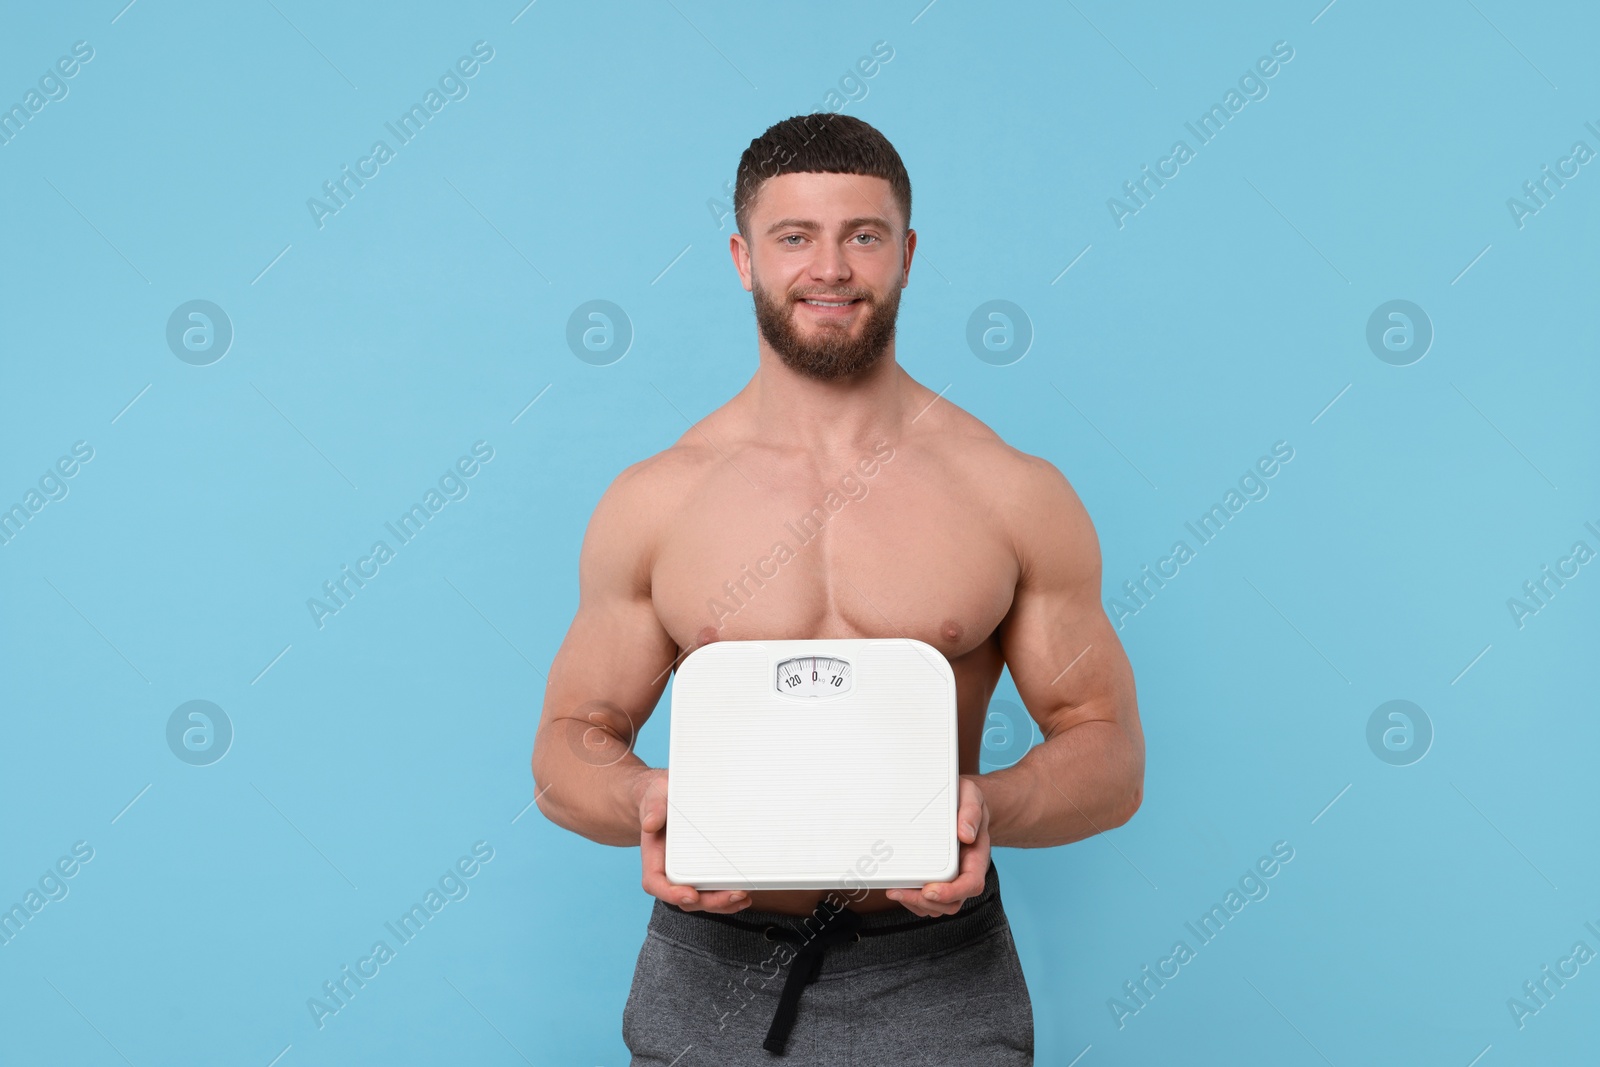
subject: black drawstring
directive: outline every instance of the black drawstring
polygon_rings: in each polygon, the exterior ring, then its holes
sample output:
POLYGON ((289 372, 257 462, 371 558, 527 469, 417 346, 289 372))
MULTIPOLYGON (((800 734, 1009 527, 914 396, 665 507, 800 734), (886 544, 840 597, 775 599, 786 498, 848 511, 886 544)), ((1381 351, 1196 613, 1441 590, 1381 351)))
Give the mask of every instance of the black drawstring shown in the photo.
MULTIPOLYGON (((829 946, 859 941, 862 936, 876 936, 927 926, 955 918, 956 914, 925 917, 893 925, 861 929, 862 916, 848 907, 842 907, 828 915, 815 935, 809 937, 786 927, 750 923, 730 916, 706 912, 692 913, 724 924, 763 934, 767 939, 802 945, 791 963, 779 1001, 763 1045, 766 1050, 780 1055, 784 1053, 787 1041, 798 1013, 799 1002, 804 986, 816 981, 820 974, 824 950, 829 946)), ((832 910, 825 900, 820 908, 832 910)))
POLYGON ((763 1049, 780 1055, 784 1053, 789 1035, 798 1012, 799 1000, 804 986, 818 980, 823 954, 827 946, 859 941, 860 915, 845 907, 825 921, 815 938, 807 939, 789 929, 773 926, 766 928, 767 936, 802 945, 792 962, 773 1018, 763 1044, 763 1049))

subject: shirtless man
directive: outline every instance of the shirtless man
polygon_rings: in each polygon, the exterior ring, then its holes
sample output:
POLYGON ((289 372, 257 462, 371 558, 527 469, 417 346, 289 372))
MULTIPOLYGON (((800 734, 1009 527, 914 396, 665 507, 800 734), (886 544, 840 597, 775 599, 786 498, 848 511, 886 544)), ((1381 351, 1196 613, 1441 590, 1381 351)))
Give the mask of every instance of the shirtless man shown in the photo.
POLYGON ((657 899, 624 1014, 624 1038, 637 1064, 670 1064, 690 1046, 723 1062, 764 1062, 781 1049, 791 1064, 850 1048, 861 1063, 1031 1063, 1032 1010, 1000 901, 990 847, 1054 847, 1124 824, 1141 805, 1144 753, 1131 668, 1101 605, 1099 545, 1088 515, 1064 476, 1048 461, 1012 449, 984 424, 914 380, 895 362, 894 325, 918 238, 910 228, 910 184, 898 154, 876 129, 848 115, 813 115, 784 120, 751 143, 738 168, 732 258, 758 317, 759 367, 744 389, 660 453, 624 469, 598 502, 580 551, 580 606, 552 666, 532 761, 539 808, 552 821, 600 843, 641 847, 643 889, 657 899), (837 891, 701 891, 668 882, 663 870, 669 770, 647 767, 630 749, 677 662, 712 640, 896 637, 923 640, 948 658, 957 680, 960 868, 953 880, 916 889, 858 889, 841 913, 837 891), (1046 739, 1010 768, 978 774, 986 708, 1004 665, 1046 739), (838 915, 848 916, 850 936, 817 936, 838 915))

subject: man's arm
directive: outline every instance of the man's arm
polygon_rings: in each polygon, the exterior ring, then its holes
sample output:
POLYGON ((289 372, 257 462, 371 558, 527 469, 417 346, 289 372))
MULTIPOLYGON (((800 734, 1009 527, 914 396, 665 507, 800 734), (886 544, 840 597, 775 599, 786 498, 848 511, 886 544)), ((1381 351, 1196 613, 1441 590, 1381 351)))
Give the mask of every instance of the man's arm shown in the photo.
POLYGON ((993 846, 1047 847, 1076 841, 1125 823, 1141 805, 1144 767, 1144 745, 1131 666, 1100 601, 1101 563, 1098 541, 1089 516, 1064 476, 1049 462, 1029 456, 1007 512, 1021 571, 1012 607, 1000 630, 1003 655, 1024 704, 1046 738, 1013 766, 980 776, 979 782, 989 810, 989 832, 993 846))
POLYGON ((664 870, 665 826, 667 819, 667 770, 649 768, 633 751, 639 732, 657 704, 680 651, 655 614, 650 586, 656 530, 675 492, 656 458, 625 469, 601 498, 587 528, 579 558, 579 607, 551 667, 532 757, 535 797, 541 812, 554 823, 603 844, 641 847, 642 884, 647 893, 686 909, 730 911, 749 905, 746 893, 702 892, 668 882, 664 870))
POLYGON ((1047 847, 1079 840, 1128 821, 1142 800, 1144 752, 1131 668, 1099 601, 1101 571, 1098 542, 1086 511, 1062 474, 1044 459, 1023 455, 1016 475, 1001 485, 1001 507, 1020 567, 1012 606, 999 631, 1003 655, 1026 707, 1040 725, 1046 739, 1011 767, 981 775, 961 775, 958 805, 959 870, 951 881, 925 885, 921 893, 893 889, 886 894, 920 916, 950 914, 982 890, 992 846, 1047 847))
POLYGON ((626 846, 639 842, 638 805, 632 793, 646 766, 632 751, 637 735, 659 700, 678 649, 657 618, 649 595, 653 532, 657 516, 650 513, 647 461, 624 470, 601 497, 588 524, 579 557, 579 608, 552 663, 532 757, 537 806, 552 822, 603 844, 626 846))

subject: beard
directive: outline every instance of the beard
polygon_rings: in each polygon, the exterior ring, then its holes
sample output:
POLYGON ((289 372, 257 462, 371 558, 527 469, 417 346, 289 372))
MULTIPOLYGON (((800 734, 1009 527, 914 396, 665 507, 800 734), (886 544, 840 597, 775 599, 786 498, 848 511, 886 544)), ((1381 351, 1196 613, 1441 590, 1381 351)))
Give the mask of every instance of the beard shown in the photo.
POLYGON ((823 293, 803 288, 787 292, 782 300, 771 297, 758 281, 751 289, 759 332, 787 366, 805 376, 822 381, 835 381, 855 375, 877 364, 894 338, 900 291, 897 285, 890 288, 887 299, 881 303, 869 289, 851 288, 823 293), (808 333, 798 328, 799 300, 806 296, 822 299, 859 299, 854 318, 860 320, 858 335, 856 322, 818 321, 808 333))

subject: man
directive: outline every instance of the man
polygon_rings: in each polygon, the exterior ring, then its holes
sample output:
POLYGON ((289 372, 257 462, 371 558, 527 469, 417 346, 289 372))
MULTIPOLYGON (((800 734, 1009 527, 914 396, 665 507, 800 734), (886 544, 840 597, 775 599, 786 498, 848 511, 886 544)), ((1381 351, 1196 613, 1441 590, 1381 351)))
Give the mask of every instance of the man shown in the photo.
POLYGON ((990 857, 991 846, 1050 847, 1122 825, 1141 804, 1144 754, 1131 669, 1101 605, 1099 547, 1089 517, 1065 478, 1048 461, 1013 450, 984 424, 915 381, 895 362, 894 325, 915 249, 908 176, 894 147, 873 127, 848 115, 810 115, 779 122, 750 144, 738 165, 731 255, 758 318, 759 367, 745 388, 662 452, 623 470, 598 503, 580 551, 580 606, 553 664, 532 760, 539 807, 550 820, 603 844, 641 845, 643 889, 657 899, 624 1012, 623 1035, 636 1064, 791 1062, 1031 1063, 1033 1014, 990 857), (896 637, 924 640, 948 658, 957 681, 960 869, 952 881, 910 889, 839 891, 698 891, 665 879, 668 770, 648 768, 630 749, 681 657, 713 640, 896 637), (1046 739, 1012 767, 978 775, 986 707, 1004 665, 1046 739))

